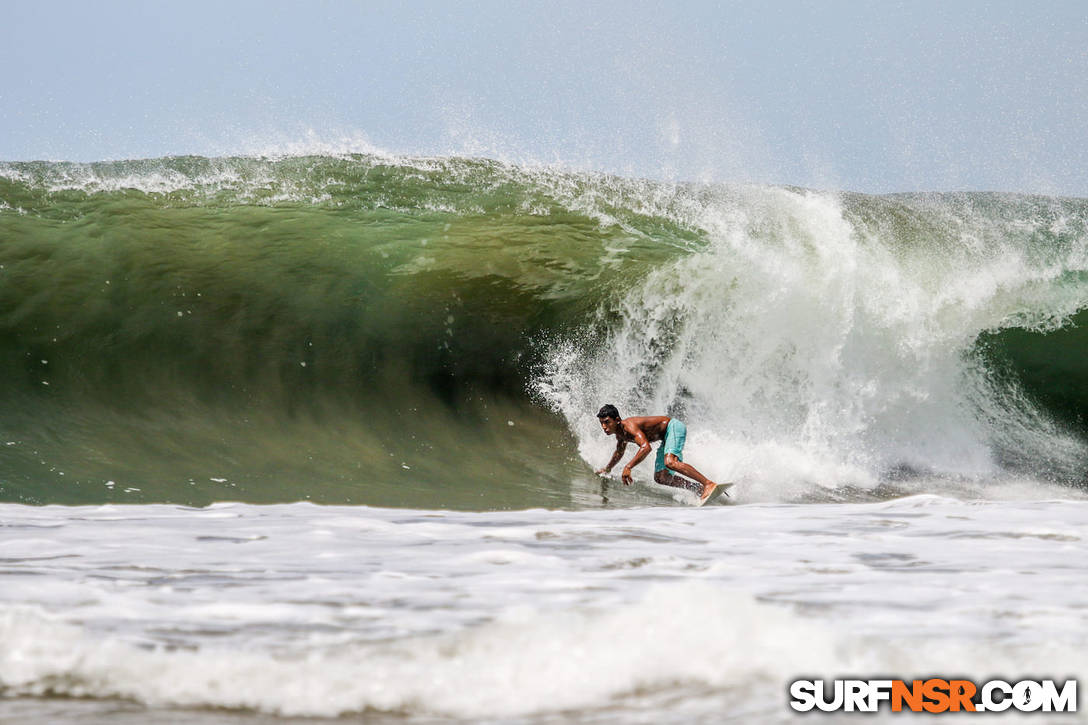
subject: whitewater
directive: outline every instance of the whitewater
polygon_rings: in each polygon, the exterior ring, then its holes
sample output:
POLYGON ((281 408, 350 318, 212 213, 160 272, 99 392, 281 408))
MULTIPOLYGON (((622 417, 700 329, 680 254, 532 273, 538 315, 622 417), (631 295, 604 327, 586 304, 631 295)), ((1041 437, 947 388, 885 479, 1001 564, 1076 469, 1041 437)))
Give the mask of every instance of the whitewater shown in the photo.
POLYGON ((671 183, 475 159, 331 154, 221 158, 181 157, 100 163, 0 162, 0 720, 67 722, 288 723, 340 719, 371 722, 787 722, 794 718, 786 697, 790 680, 847 677, 1079 678, 1086 673, 1085 525, 1088 460, 1088 200, 990 193, 872 195, 769 186, 671 183), (614 448, 593 415, 607 401, 626 415, 670 414, 689 426, 685 458, 712 478, 736 482, 724 505, 695 509, 691 493, 654 484, 645 462, 631 487, 593 474, 614 448))

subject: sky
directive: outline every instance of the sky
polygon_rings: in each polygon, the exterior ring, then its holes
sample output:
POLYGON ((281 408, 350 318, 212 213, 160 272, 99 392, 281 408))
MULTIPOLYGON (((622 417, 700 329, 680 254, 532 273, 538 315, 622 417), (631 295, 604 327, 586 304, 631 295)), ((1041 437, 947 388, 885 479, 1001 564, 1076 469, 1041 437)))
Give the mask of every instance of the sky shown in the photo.
POLYGON ((859 1, 783 2, 560 2, 541 0, 411 2, 241 0, 25 2, 7 0, 0 56, 0 160, 102 160, 190 154, 211 155, 367 151, 420 155, 468 155, 674 180, 770 183, 861 191, 995 190, 1088 197, 1088 2, 859 1))

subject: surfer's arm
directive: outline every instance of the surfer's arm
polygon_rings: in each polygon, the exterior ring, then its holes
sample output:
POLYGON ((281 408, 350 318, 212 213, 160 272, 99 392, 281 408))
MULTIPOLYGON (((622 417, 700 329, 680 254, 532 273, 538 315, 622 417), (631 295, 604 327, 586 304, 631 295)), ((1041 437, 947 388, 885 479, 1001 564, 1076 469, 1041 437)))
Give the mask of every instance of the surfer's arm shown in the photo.
POLYGON ((625 484, 630 484, 632 480, 631 469, 645 458, 651 452, 651 446, 645 435, 641 429, 635 428, 635 430, 631 431, 634 442, 639 445, 639 450, 624 468, 621 478, 625 484))
POLYGON ((606 474, 610 472, 613 467, 617 464, 622 457, 627 445, 627 440, 618 440, 617 443, 616 448, 608 464, 603 468, 597 470, 596 474, 606 474))

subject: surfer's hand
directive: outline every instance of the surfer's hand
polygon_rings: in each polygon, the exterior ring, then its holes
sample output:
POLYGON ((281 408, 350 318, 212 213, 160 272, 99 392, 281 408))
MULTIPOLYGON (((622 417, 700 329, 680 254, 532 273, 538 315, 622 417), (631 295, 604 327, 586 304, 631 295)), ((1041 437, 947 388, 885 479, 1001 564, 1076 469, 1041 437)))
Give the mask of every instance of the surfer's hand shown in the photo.
POLYGON ((625 467, 622 473, 622 480, 625 485, 631 485, 632 481, 631 469, 629 467, 625 467))
POLYGON ((603 468, 598 469, 594 472, 598 475, 607 475, 610 473, 610 469, 608 467, 603 468))

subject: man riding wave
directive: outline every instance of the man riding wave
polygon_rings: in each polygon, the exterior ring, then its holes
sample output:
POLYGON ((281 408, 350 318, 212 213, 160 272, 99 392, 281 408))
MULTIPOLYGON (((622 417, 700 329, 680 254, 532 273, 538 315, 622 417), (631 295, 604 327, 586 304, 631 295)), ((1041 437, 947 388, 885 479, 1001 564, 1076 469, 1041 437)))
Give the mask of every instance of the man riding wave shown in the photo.
POLYGON ((634 442, 640 449, 624 468, 621 477, 625 486, 631 483, 631 469, 645 458, 651 450, 651 442, 662 441, 656 458, 654 480, 660 484, 689 489, 698 493, 701 502, 707 500, 719 484, 708 479, 691 465, 683 462, 682 453, 686 435, 686 427, 681 421, 665 416, 630 417, 621 419, 617 408, 611 404, 604 404, 597 415, 605 435, 615 435, 617 439, 616 449, 607 465, 595 472, 606 475, 620 461, 628 443, 634 442), (694 479, 698 486, 680 476, 694 479))

